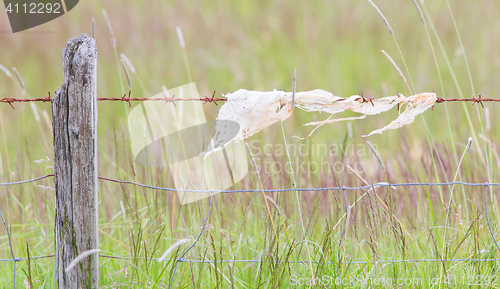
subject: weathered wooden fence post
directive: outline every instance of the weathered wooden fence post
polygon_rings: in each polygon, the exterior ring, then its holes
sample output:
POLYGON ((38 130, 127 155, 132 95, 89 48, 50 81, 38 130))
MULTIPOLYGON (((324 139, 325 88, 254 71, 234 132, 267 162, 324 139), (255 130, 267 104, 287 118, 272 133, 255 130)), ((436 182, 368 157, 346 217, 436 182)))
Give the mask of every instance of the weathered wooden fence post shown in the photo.
POLYGON ((69 40, 66 47, 63 51, 63 75, 64 81, 60 89, 56 93, 52 103, 54 148, 55 157, 54 162, 56 206, 56 281, 58 288, 98 288, 98 251, 81 260, 72 270, 66 271, 71 261, 84 252, 89 250, 98 249, 98 229, 97 206, 98 201, 97 186, 97 138, 96 134, 97 116, 97 87, 96 82, 97 56, 96 41, 84 33, 80 37, 69 40))

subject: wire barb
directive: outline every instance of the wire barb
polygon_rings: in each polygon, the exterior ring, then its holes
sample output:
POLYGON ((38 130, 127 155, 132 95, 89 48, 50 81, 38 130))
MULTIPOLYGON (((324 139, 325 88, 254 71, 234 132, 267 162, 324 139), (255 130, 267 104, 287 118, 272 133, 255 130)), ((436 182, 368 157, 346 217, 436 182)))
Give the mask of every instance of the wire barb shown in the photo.
POLYGON ((0 101, 8 103, 11 107, 13 109, 15 109, 12 104, 12 103, 16 101, 14 98, 10 98, 6 96, 8 95, 4 94, 5 98, 4 98, 0 101))
POLYGON ((472 100, 473 101, 472 105, 474 105, 476 103, 480 103, 482 107, 483 109, 484 107, 484 106, 482 102, 481 96, 480 94, 478 98, 474 97, 474 94, 472 100))
POLYGON ((215 96, 216 91, 214 90, 213 95, 211 97, 207 97, 205 94, 205 98, 201 99, 204 101, 204 104, 212 102, 217 106, 219 105, 216 103, 216 99, 214 98, 215 96))
POLYGON ((47 102, 45 101, 51 102, 52 101, 50 93, 50 91, 49 91, 47 96, 42 99, 42 102, 47 102))
MULTIPOLYGON (((397 107, 398 113, 400 110, 400 102, 399 104, 398 102, 397 107)), ((397 91, 397 96, 399 99, 400 95, 400 94, 398 90, 397 91)))
POLYGON ((121 99, 121 101, 129 102, 128 103, 130 108, 131 106, 130 98, 131 92, 131 90, 129 90, 128 96, 127 98, 125 93, 121 99))
POLYGON ((371 103, 374 108, 374 104, 373 102, 374 98, 373 100, 372 95, 371 93, 369 97, 365 97, 362 91, 361 92, 362 103, 369 102, 371 103))
POLYGON ((168 103, 168 102, 172 102, 176 108, 176 106, 174 100, 175 95, 174 95, 171 97, 170 98, 168 97, 167 96, 165 92, 163 92, 163 94, 165 97, 165 101, 164 105, 168 103))

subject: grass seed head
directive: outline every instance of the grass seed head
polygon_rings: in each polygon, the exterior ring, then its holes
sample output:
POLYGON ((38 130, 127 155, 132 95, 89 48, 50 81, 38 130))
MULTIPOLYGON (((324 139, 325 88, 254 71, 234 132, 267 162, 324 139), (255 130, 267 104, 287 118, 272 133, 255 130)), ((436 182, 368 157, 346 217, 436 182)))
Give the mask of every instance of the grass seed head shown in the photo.
POLYGON ((383 50, 381 50, 381 51, 386 57, 397 71, 398 73, 405 83, 407 82, 405 77, 401 70, 400 69, 391 57, 383 50))
POLYGON ((412 0, 419 14, 421 20, 425 28, 427 28, 425 19, 424 18, 421 10, 420 7, 416 1, 417 0, 412 0))
POLYGON ((280 215, 282 215, 282 213, 276 202, 270 197, 268 196, 264 197, 273 205, 280 215))
POLYGON ((123 59, 120 59, 121 64, 123 69, 125 73, 126 78, 129 90, 131 89, 132 85, 131 86, 131 81, 128 70, 125 64, 123 59))
POLYGON ((115 47, 116 49, 116 39, 114 35, 114 34, 110 21, 106 12, 104 8, 102 11, 102 12, 104 16, 107 26, 108 30, 110 34, 110 41, 114 49, 115 47))
POLYGON ((131 62, 128 58, 124 53, 119 53, 120 57, 125 63, 132 74, 134 74, 136 73, 136 69, 135 68, 131 62))
POLYGON ((8 77, 12 77, 12 75, 8 69, 2 65, 0 63, 0 70, 2 70, 8 77))
POLYGON ((190 239, 182 239, 176 242, 166 250, 162 256, 158 259, 158 262, 163 262, 167 256, 171 253, 176 249, 182 245, 190 241, 190 239))
POLYGON ((471 138, 470 136, 468 139, 468 142, 466 147, 466 151, 469 152, 472 146, 473 140, 472 136, 471 138))
POLYGON ((394 35, 394 33, 388 21, 383 14, 379 8, 370 0, 368 0, 376 10, 384 22, 388 29, 391 34, 394 35))
POLYGON ((20 85, 23 90, 25 89, 25 86, 23 81, 16 68, 14 66, 13 68, 14 74, 16 75, 18 82, 19 80, 20 85))
POLYGON ((380 164, 384 171, 386 170, 386 168, 383 162, 381 157, 378 153, 378 152, 371 143, 370 141, 366 141, 368 145, 371 150, 375 155, 380 164))
POLYGON ((93 17, 92 20, 92 38, 95 39, 95 17, 93 17))
POLYGON ((183 50, 185 47, 185 43, 182 31, 180 27, 178 26, 177 25, 176 30, 177 34, 180 45, 183 50))

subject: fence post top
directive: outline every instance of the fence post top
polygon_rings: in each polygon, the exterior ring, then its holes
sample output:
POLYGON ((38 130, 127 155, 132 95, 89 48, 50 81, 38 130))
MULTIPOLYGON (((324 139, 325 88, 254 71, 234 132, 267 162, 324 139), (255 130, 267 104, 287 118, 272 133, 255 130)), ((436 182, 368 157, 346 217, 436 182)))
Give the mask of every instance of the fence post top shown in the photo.
POLYGON ((93 40, 95 43, 95 39, 91 37, 86 33, 82 33, 80 36, 71 38, 68 42, 69 43, 76 40, 84 41, 85 40, 93 40))

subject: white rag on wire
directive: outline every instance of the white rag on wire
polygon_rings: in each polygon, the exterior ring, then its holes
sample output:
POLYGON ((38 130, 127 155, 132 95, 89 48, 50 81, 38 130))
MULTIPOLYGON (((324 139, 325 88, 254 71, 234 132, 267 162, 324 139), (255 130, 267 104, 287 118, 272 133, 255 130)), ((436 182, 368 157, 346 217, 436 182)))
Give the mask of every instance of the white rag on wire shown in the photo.
MULTIPOLYGON (((328 113, 332 115, 348 110, 364 115, 358 118, 330 119, 308 123, 304 125, 313 125, 317 128, 325 124, 343 120, 363 118, 367 115, 375 115, 389 110, 397 105, 407 104, 406 108, 396 119, 383 128, 371 132, 368 136, 390 129, 396 129, 413 122, 416 116, 422 113, 436 103, 437 98, 435 93, 423 93, 407 97, 402 95, 392 96, 376 99, 367 98, 359 95, 354 95, 348 98, 343 98, 321 89, 295 93, 295 106, 302 110, 311 112, 316 111, 328 113)), ((267 92, 251 91, 241 89, 235 92, 226 94, 227 101, 221 108, 217 119, 233 121, 239 124, 239 131, 230 141, 237 141, 242 140, 279 121, 287 119, 291 114, 292 92, 277 91, 277 90, 267 92)), ((216 126, 216 131, 224 128, 216 126)))

